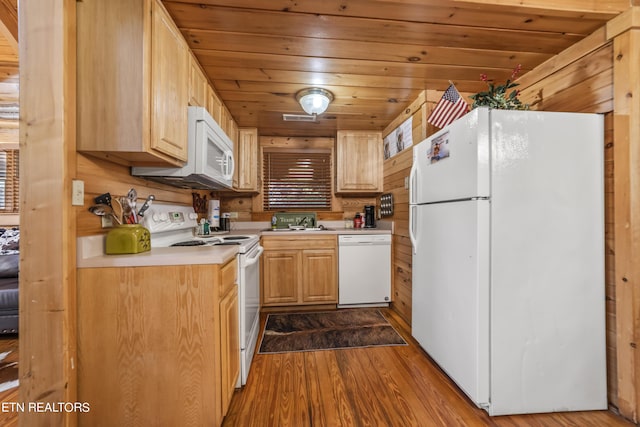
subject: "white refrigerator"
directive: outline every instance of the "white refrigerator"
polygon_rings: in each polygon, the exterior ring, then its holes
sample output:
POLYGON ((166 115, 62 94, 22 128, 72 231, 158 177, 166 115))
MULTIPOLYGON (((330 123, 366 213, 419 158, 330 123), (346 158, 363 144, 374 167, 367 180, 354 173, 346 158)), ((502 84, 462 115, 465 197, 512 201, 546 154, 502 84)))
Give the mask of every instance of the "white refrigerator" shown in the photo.
POLYGON ((410 236, 413 247, 412 274, 412 334, 428 354, 473 401, 492 415, 607 409, 606 376, 604 258, 603 117, 593 114, 493 110, 479 107, 414 147, 410 184, 410 236))

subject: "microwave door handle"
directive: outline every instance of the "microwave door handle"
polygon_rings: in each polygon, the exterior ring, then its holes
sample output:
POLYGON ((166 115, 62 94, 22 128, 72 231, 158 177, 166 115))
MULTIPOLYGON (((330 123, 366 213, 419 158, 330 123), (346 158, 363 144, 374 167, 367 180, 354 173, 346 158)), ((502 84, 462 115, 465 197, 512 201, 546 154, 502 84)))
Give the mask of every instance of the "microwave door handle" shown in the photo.
POLYGON ((223 164, 224 170, 224 178, 229 180, 232 179, 235 167, 234 158, 233 159, 233 154, 229 152, 225 152, 224 155, 224 160, 223 164))

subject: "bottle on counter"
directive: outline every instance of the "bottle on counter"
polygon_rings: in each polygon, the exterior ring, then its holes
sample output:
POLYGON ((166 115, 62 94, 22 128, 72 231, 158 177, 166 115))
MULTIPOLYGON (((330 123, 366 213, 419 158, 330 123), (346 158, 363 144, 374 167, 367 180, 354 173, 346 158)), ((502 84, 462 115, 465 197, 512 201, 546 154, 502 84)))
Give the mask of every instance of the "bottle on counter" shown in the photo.
POLYGON ((271 227, 272 229, 276 229, 277 225, 277 216, 274 214, 271 219, 271 227))
POLYGON ((209 224, 206 219, 202 218, 198 227, 197 234, 202 235, 209 235, 210 231, 209 224))
POLYGON ((354 220, 354 228, 356 228, 357 229, 362 227, 362 219, 360 215, 360 213, 356 213, 354 220))

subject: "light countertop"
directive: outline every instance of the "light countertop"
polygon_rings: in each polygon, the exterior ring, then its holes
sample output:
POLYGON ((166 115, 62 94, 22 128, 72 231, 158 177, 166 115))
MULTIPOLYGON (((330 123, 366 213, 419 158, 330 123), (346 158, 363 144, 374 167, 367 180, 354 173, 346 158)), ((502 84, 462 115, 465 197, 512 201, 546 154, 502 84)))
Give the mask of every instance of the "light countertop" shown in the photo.
POLYGON ((356 229, 344 227, 344 221, 318 221, 318 223, 328 228, 328 230, 320 231, 295 231, 291 230, 283 231, 271 231, 269 222, 232 222, 232 229, 229 234, 255 234, 261 236, 294 235, 322 235, 331 234, 335 235, 354 234, 392 234, 394 225, 392 221, 379 220, 376 228, 364 228, 356 229))
POLYGON ((149 251, 136 254, 108 255, 104 253, 104 235, 98 235, 78 238, 77 253, 77 268, 124 267, 153 266, 180 265, 209 264, 224 264, 237 255, 238 246, 230 245, 211 246, 171 247, 153 248, 149 251))
MULTIPOLYGON (((238 248, 233 245, 153 248, 149 251, 136 254, 108 255, 104 253, 105 241, 105 235, 78 237, 77 244, 77 268, 135 267, 142 266, 184 265, 197 264, 224 264, 236 255, 238 248)), ((360 229, 344 228, 344 221, 319 221, 330 230, 318 231, 270 231, 268 222, 238 222, 232 225, 229 235, 253 234, 260 236, 298 236, 356 234, 392 234, 393 223, 389 221, 378 221, 378 228, 360 229)))

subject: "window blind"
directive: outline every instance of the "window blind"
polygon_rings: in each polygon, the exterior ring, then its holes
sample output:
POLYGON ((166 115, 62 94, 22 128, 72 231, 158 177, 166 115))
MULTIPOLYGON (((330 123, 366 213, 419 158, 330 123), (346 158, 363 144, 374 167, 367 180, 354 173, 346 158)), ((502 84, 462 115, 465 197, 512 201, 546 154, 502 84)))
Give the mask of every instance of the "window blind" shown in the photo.
POLYGON ((19 212, 19 150, 0 150, 0 212, 5 213, 15 213, 19 212))
POLYGON ((288 150, 266 149, 263 153, 263 207, 264 211, 293 209, 318 210, 331 210, 332 189, 331 184, 331 152, 327 150, 288 150))

